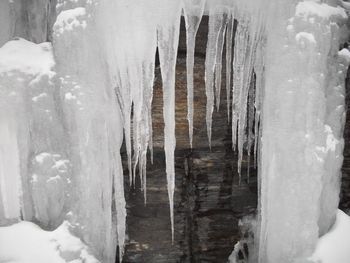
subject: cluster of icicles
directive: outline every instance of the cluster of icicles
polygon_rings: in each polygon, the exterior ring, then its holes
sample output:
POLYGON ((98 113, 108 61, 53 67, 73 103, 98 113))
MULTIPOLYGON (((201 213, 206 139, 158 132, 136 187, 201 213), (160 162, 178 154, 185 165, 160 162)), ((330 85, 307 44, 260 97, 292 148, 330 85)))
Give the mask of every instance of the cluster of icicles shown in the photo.
POLYGON ((123 10, 114 16, 117 20, 117 25, 128 24, 125 28, 120 26, 115 28, 115 34, 117 41, 108 41, 116 46, 116 68, 117 96, 122 109, 129 170, 131 184, 135 179, 135 175, 138 168, 146 203, 146 174, 147 152, 149 148, 152 161, 152 126, 151 111, 156 49, 158 48, 163 86, 163 112, 165 125, 164 132, 165 138, 166 170, 172 229, 172 237, 174 237, 174 221, 173 214, 175 181, 174 154, 176 141, 175 134, 175 71, 179 34, 180 18, 182 13, 186 22, 187 52, 187 99, 190 147, 192 148, 193 126, 193 102, 194 92, 193 75, 195 44, 196 35, 203 15, 209 15, 209 29, 205 65, 205 84, 207 101, 206 112, 207 133, 210 147, 212 134, 212 117, 215 106, 219 111, 222 79, 223 57, 224 48, 226 48, 226 86, 227 108, 229 119, 232 123, 232 136, 233 148, 237 148, 239 153, 238 168, 240 173, 244 148, 246 147, 249 156, 253 147, 256 156, 258 146, 261 88, 263 81, 264 61, 263 57, 265 44, 263 14, 259 8, 263 1, 256 2, 252 1, 215 1, 195 0, 147 2, 140 1, 126 12, 126 4, 121 0, 115 10, 123 10), (134 21, 135 17, 142 18, 134 21))

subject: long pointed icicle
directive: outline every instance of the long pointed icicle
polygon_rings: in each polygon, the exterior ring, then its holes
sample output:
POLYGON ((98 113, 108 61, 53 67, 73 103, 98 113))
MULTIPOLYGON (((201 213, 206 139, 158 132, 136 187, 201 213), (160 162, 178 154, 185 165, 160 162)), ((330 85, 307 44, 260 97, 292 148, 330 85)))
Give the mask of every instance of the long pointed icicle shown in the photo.
POLYGON ((165 126, 164 129, 164 146, 166 158, 166 166, 167 184, 170 210, 171 224, 172 240, 174 240, 174 202, 175 180, 175 148, 176 144, 175 131, 175 75, 179 33, 181 8, 179 3, 169 0, 168 8, 172 10, 173 16, 172 18, 166 17, 159 26, 158 31, 158 45, 159 55, 163 85, 163 113, 165 126))
POLYGON ((123 78, 122 78, 119 73, 119 76, 117 76, 117 86, 115 91, 116 93, 118 103, 121 109, 122 114, 123 118, 124 134, 127 153, 128 164, 129 176, 129 185, 131 186, 133 182, 132 169, 132 156, 131 133, 131 120, 130 122, 131 114, 132 102, 130 92, 130 87, 128 83, 123 83, 123 78), (126 88, 120 88, 122 87, 128 87, 126 88))
POLYGON ((226 36, 226 94, 227 110, 228 122, 230 119, 230 112, 231 104, 230 100, 231 94, 231 84, 232 64, 232 47, 234 24, 234 19, 233 14, 230 14, 228 20, 226 36))
MULTIPOLYGON (((153 89, 154 75, 155 63, 153 59, 144 63, 142 72, 143 76, 144 93, 142 126, 141 131, 142 129, 141 150, 139 172, 142 179, 142 189, 144 192, 144 202, 146 205, 147 199, 146 177, 147 155, 147 149, 153 149, 152 142, 152 126, 151 111, 153 95, 153 89)), ((152 53, 155 54, 155 48, 152 53)))
POLYGON ((208 139, 209 143, 209 147, 211 148, 212 124, 212 117, 214 106, 214 80, 216 68, 217 57, 218 53, 217 50, 220 33, 221 29, 223 25, 224 16, 223 11, 221 7, 215 8, 210 8, 209 19, 209 25, 208 40, 206 52, 205 69, 205 82, 207 102, 206 109, 206 119, 208 139))
POLYGON ((242 90, 244 75, 245 55, 247 51, 248 39, 248 33, 246 28, 243 24, 243 21, 239 20, 235 36, 235 43, 233 63, 233 83, 232 87, 233 91, 232 108, 232 145, 233 149, 236 149, 237 139, 237 127, 239 119, 239 113, 241 108, 240 101, 242 90))
POLYGON ((225 35, 228 18, 228 16, 226 12, 224 12, 222 16, 222 20, 220 29, 217 42, 217 51, 215 67, 215 89, 216 107, 217 111, 219 111, 220 103, 221 90, 222 74, 222 65, 223 51, 225 35))
POLYGON ((184 14, 186 26, 187 46, 187 56, 186 60, 187 68, 187 97, 188 115, 187 115, 189 127, 189 132, 190 146, 192 149, 193 141, 193 80, 194 55, 195 51, 195 40, 196 36, 202 17, 206 0, 184 0, 184 14))

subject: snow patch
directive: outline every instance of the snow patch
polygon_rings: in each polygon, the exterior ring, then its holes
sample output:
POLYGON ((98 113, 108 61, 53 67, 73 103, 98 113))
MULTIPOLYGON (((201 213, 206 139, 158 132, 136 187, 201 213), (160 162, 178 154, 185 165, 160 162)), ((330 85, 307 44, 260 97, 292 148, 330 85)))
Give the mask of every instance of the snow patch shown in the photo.
POLYGON ((55 230, 51 232, 45 231, 34 224, 29 222, 22 222, 6 227, 0 227, 0 262, 17 263, 83 263, 100 263, 90 252, 88 247, 78 238, 72 235, 70 231, 71 225, 66 221, 55 230))
POLYGON ((348 66, 350 63, 350 51, 346 48, 344 48, 338 52, 338 56, 346 62, 348 66))
POLYGON ((32 76, 41 75, 52 75, 55 73, 51 70, 55 65, 52 51, 52 47, 50 43, 46 42, 40 44, 36 44, 21 38, 17 38, 17 39, 7 42, 4 46, 0 48, 0 74, 13 71, 19 71, 32 76))
POLYGON ((311 258, 315 263, 349 263, 350 255, 350 217, 340 210, 338 210, 336 220, 333 226, 328 233, 321 237, 318 242, 314 253, 311 258))
POLYGON ((340 6, 334 7, 324 3, 320 3, 317 1, 302 1, 304 2, 299 2, 296 7, 296 16, 299 16, 304 18, 305 20, 311 17, 316 16, 325 19, 329 19, 333 17, 337 18, 346 19, 347 19, 347 15, 344 9, 340 6))
POLYGON ((57 19, 54 25, 54 29, 56 34, 61 34, 65 31, 71 31, 78 27, 80 27, 84 28, 88 25, 84 19, 86 12, 85 8, 81 7, 76 8, 63 11, 57 16, 57 19))

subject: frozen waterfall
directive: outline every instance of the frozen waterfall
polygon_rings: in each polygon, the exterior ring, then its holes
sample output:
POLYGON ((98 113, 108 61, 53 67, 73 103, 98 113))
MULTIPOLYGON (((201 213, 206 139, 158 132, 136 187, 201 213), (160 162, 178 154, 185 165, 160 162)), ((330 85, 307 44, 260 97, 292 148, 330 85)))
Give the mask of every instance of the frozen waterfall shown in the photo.
POLYGON ((68 220, 72 232, 90 247, 93 255, 104 263, 115 262, 117 245, 122 261, 126 232, 126 215, 123 172, 120 150, 124 138, 127 151, 130 184, 135 184, 136 174, 140 176, 145 203, 147 203, 147 159, 153 160, 152 121, 152 106, 155 58, 158 51, 163 87, 164 146, 171 227, 170 235, 174 236, 175 149, 175 86, 177 53, 181 15, 185 18, 187 42, 187 99, 190 146, 193 140, 194 93, 193 72, 196 34, 203 16, 209 16, 209 29, 205 63, 206 119, 209 148, 211 146, 213 110, 220 108, 220 95, 222 83, 226 83, 227 110, 232 127, 232 143, 238 154, 238 170, 240 171, 244 151, 257 164, 259 171, 258 225, 249 262, 270 263, 304 262, 312 255, 319 237, 327 232, 335 221, 339 199, 340 171, 343 159, 343 131, 345 119, 344 82, 349 60, 344 52, 337 52, 347 25, 347 2, 327 0, 126 0, 0 0, 0 225, 8 225, 22 220, 35 222, 45 229, 53 230, 68 220), (225 68, 226 80, 221 78, 225 68))

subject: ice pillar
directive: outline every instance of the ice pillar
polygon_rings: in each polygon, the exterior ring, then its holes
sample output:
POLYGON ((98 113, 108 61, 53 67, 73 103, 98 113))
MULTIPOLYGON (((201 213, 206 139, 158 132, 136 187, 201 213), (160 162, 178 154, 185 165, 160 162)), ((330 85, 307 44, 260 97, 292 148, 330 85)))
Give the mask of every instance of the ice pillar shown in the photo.
POLYGON ((287 4, 282 1, 274 1, 274 9, 268 10, 275 14, 273 23, 268 23, 267 29, 266 78, 263 101, 262 134, 261 150, 262 154, 261 167, 261 224, 259 262, 263 263, 294 262, 307 262, 307 258, 312 254, 319 235, 325 233, 333 223, 338 203, 340 170, 342 161, 344 110, 344 67, 339 65, 337 58, 338 46, 339 20, 347 18, 344 10, 338 7, 334 7, 315 1, 306 1, 287 4))

